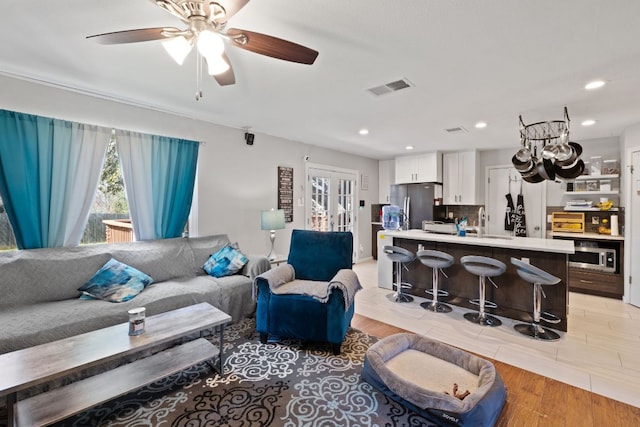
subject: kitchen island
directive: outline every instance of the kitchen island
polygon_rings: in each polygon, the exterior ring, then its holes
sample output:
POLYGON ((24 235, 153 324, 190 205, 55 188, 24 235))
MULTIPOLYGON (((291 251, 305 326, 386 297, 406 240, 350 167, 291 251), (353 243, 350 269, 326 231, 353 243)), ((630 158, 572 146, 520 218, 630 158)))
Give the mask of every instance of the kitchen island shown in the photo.
MULTIPOLYGON (((466 255, 476 255, 494 258, 504 262, 507 266, 505 273, 493 279, 499 288, 494 288, 487 280, 486 293, 486 300, 495 302, 498 308, 486 310, 493 314, 525 322, 532 322, 533 300, 533 286, 519 277, 514 266, 510 262, 511 257, 526 259, 532 264, 561 279, 557 285, 544 287, 546 298, 542 298, 542 311, 551 313, 560 319, 560 323, 544 325, 563 331, 567 331, 568 291, 568 255, 574 253, 573 242, 560 240, 503 236, 485 236, 480 238, 472 235, 463 236, 428 233, 421 230, 393 231, 383 230, 378 233, 378 282, 380 287, 393 289, 393 276, 392 265, 388 258, 382 251, 384 245, 393 245, 403 247, 415 253, 420 248, 438 250, 451 254, 455 259, 455 263, 444 271, 449 277, 440 276, 440 288, 449 292, 449 297, 439 299, 443 302, 477 311, 477 306, 471 304, 469 300, 478 298, 478 277, 468 273, 460 263, 460 258, 466 255)), ((407 265, 408 271, 403 272, 403 280, 414 285, 407 293, 424 298, 431 298, 424 292, 432 287, 432 271, 417 259, 407 265)))

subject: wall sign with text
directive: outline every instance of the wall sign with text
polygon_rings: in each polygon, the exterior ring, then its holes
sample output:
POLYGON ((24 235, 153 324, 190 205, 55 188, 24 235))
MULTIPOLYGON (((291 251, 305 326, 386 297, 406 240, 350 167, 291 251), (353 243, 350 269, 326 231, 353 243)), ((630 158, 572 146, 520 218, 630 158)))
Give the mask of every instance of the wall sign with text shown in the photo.
POLYGON ((293 167, 284 167, 278 166, 278 209, 283 209, 285 214, 285 222, 293 222, 293 167))

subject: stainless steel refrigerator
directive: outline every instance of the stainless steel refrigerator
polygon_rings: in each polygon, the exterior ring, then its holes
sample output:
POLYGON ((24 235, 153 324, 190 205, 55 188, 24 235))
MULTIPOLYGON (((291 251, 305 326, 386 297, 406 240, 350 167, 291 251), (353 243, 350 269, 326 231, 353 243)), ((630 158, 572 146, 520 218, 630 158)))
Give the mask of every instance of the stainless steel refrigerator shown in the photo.
POLYGON ((422 220, 433 220, 434 184, 430 183, 423 183, 421 184, 403 184, 391 185, 390 198, 390 204, 399 206, 404 215, 404 220, 408 223, 408 227, 404 226, 405 229, 422 229, 422 220))

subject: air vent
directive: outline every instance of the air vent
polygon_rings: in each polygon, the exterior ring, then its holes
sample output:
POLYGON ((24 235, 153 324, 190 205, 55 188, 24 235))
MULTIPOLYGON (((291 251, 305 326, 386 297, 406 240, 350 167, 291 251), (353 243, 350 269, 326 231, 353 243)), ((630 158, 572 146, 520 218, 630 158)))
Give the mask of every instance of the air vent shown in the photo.
POLYGON ((368 91, 377 96, 378 96, 408 88, 414 85, 405 78, 400 80, 395 81, 379 86, 367 89, 368 91))
POLYGON ((445 128, 446 132, 454 134, 457 133, 464 133, 468 132, 464 127, 460 126, 456 127, 454 127, 446 129, 445 128))

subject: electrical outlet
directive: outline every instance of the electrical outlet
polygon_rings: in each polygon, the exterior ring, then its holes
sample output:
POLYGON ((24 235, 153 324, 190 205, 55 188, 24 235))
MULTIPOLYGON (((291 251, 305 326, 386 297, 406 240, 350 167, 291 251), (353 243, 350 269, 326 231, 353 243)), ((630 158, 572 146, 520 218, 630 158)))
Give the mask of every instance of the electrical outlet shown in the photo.
POLYGON ((593 216, 592 219, 592 224, 594 225, 598 225, 600 222, 600 218, 597 216, 593 216))
POLYGON ((522 256, 521 261, 528 264, 530 263, 530 259, 528 258, 523 257, 522 256))
POLYGON ((418 251, 420 251, 424 250, 424 245, 420 244, 418 244, 418 251))

